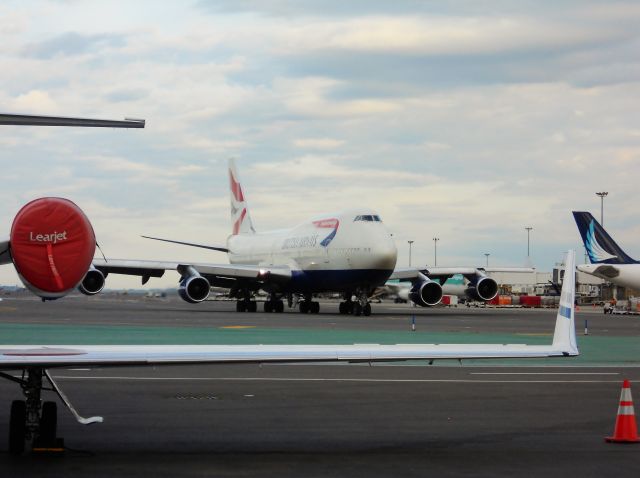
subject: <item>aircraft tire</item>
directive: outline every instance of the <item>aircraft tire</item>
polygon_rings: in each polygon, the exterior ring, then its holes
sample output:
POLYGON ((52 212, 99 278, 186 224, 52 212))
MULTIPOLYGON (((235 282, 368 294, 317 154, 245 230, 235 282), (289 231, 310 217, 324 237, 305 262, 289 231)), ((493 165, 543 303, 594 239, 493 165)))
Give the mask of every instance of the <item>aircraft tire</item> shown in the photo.
POLYGON ((354 303, 353 305, 352 312, 354 316, 360 316, 362 313, 362 306, 358 303, 354 303))
POLYGON ((276 313, 282 313, 284 310, 284 302, 281 300, 277 300, 275 303, 274 309, 276 313))
POLYGON ((310 313, 314 314, 318 314, 320 310, 320 306, 319 302, 314 301, 310 303, 310 313))
POLYGON ((266 313, 270 313, 274 311, 274 303, 271 301, 265 301, 264 304, 264 312, 266 313))
POLYGON ((256 312, 257 310, 257 305, 256 301, 250 301, 249 303, 248 301, 247 310, 250 312, 256 312))
POLYGON ((40 425, 39 438, 45 444, 49 445, 55 442, 57 431, 57 403, 53 401, 47 401, 43 403, 40 425))
POLYGON ((26 403, 22 400, 13 400, 11 407, 9 433, 9 454, 15 456, 20 455, 24 452, 26 433, 26 403))
POLYGON ((309 312, 309 303, 305 301, 301 301, 299 305, 299 309, 300 313, 305 314, 309 312))
POLYGON ((246 310, 245 302, 241 300, 238 300, 236 304, 236 311, 239 312, 245 312, 246 310))
POLYGON ((341 315, 345 315, 346 313, 346 303, 344 302, 340 302, 339 305, 339 312, 341 315))
POLYGON ((370 316, 371 314, 371 304, 369 303, 367 303, 363 308, 362 312, 364 316, 370 316))

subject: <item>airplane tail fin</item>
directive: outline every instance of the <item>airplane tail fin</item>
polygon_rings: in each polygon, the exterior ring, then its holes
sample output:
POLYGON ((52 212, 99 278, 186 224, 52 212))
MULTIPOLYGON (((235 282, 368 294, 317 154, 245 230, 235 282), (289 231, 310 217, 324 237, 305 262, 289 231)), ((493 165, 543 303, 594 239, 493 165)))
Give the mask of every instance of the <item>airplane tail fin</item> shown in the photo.
POLYGON ((624 252, 592 215, 588 212, 573 211, 573 215, 577 225, 591 263, 616 264, 639 263, 624 252))
POLYGON ((234 159, 230 158, 229 161, 230 200, 231 208, 232 234, 235 235, 239 234, 256 233, 253 226, 246 201, 237 171, 234 159))
POLYGON ((571 356, 579 354, 576 337, 575 326, 575 251, 568 250, 565 261, 565 270, 555 328, 553 339, 553 347, 561 350, 563 354, 571 356))

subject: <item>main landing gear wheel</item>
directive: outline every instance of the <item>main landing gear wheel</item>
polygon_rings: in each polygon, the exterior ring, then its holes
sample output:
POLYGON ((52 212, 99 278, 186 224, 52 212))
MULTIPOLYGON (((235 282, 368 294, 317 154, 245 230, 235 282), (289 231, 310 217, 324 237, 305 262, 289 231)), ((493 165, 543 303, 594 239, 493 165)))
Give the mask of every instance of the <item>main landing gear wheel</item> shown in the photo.
POLYGON ((358 302, 354 303, 352 310, 353 315, 355 316, 359 316, 361 315, 363 311, 363 308, 358 302))
POLYGON ((26 436, 26 403, 22 400, 16 400, 12 402, 11 409, 9 431, 9 453, 14 456, 22 454, 24 452, 26 436))
POLYGON ((39 441, 44 444, 52 444, 56 441, 57 425, 57 406, 56 402, 51 401, 47 401, 43 404, 40 424, 39 441))
POLYGON ((306 301, 306 300, 299 303, 299 307, 300 313, 307 314, 305 313, 318 314, 320 310, 320 306, 319 302, 313 301, 306 301))
POLYGON ((352 313, 353 311, 353 302, 349 301, 344 301, 339 304, 339 313, 343 315, 348 315, 352 313))
POLYGON ((257 310, 257 304, 255 301, 245 300, 239 300, 236 304, 236 311, 239 312, 256 312, 257 310))
POLYGON ((277 300, 274 305, 274 309, 276 313, 283 313, 284 309, 284 302, 281 300, 277 300))
POLYGON ((269 300, 269 301, 264 302, 264 311, 267 313, 275 312, 276 313, 282 313, 284 310, 284 302, 281 300, 272 300, 274 301, 269 300))
POLYGON ((365 316, 370 316, 371 314, 371 306, 369 302, 362 307, 362 314, 365 316))

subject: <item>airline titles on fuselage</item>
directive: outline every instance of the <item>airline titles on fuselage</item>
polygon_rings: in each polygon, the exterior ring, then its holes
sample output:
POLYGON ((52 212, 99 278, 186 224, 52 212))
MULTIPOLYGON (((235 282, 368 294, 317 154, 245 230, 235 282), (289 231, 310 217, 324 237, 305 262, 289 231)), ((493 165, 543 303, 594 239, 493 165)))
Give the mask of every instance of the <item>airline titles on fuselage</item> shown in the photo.
POLYGON ((285 239, 282 246, 282 249, 306 248, 315 247, 318 245, 318 240, 319 234, 313 234, 315 235, 296 237, 290 237, 285 239))

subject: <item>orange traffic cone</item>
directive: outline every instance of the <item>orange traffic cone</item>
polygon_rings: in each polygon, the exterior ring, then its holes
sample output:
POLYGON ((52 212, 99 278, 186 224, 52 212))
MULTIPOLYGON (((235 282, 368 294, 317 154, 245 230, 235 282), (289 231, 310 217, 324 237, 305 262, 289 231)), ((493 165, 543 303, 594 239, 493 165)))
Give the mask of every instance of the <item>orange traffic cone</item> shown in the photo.
POLYGON ((620 401, 615 427, 614 436, 604 438, 608 442, 620 442, 631 443, 640 442, 637 431, 637 427, 629 381, 625 379, 623 383, 621 394, 620 401))

